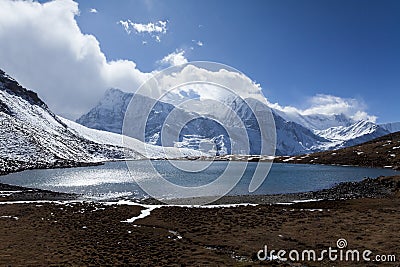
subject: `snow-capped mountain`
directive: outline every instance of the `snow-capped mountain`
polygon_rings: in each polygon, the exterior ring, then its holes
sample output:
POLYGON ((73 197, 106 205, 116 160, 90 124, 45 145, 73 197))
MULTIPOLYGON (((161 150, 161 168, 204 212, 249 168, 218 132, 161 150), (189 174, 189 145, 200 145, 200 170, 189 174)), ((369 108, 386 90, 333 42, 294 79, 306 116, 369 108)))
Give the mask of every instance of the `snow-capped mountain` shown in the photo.
MULTIPOLYGON (((237 148, 242 146, 243 138, 238 132, 237 125, 225 125, 223 127, 215 120, 201 116, 202 108, 208 108, 215 103, 199 102, 198 110, 200 113, 190 112, 165 102, 157 101, 148 116, 145 128, 145 142, 150 144, 168 146, 174 146, 180 148, 184 147, 198 149, 209 154, 232 154, 230 140, 227 131, 224 127, 229 127, 231 134, 235 135, 234 140, 238 143, 237 148), (181 125, 176 121, 173 125, 163 124, 172 110, 177 117, 182 121, 190 121, 186 125, 181 125), (173 143, 162 143, 161 140, 173 141, 173 143), (180 140, 175 140, 177 135, 180 140), (192 120, 193 116, 197 118, 192 120), (162 132, 164 136, 160 136, 162 132)), ((119 100, 117 105, 126 109, 127 105, 127 100, 132 98, 133 94, 125 93, 116 89, 110 89, 96 107, 76 121, 89 127, 120 133, 122 129, 114 129, 116 124, 123 126, 119 111, 114 118, 114 111, 115 99, 119 100), (114 104, 109 105, 108 100, 114 104), (115 98, 110 99, 114 94, 115 98), (118 118, 119 122, 115 122, 118 118)), ((254 125, 255 118, 250 115, 249 110, 241 103, 234 103, 235 110, 241 117, 245 118, 248 126, 246 130, 250 136, 255 138, 250 138, 250 154, 260 154, 258 146, 260 136, 259 129, 254 125)), ((143 110, 149 110, 154 101, 147 97, 139 95, 135 95, 137 105, 132 105, 130 111, 132 121, 139 121, 143 115, 143 110)), ((139 127, 129 133, 131 137, 140 139, 144 136, 139 127)), ((214 109, 220 108, 219 112, 223 118, 225 113, 223 108, 215 106, 214 109)), ((231 121, 229 117, 225 117, 223 121, 231 121)))
MULTIPOLYGON (((109 160, 119 159, 127 157, 134 159, 138 159, 146 157, 153 157, 158 158, 167 156, 161 147, 146 145, 139 141, 132 138, 128 140, 129 145, 123 144, 121 135, 90 129, 73 122, 57 117, 35 93, 24 88, 16 81, 0 70, 0 173, 30 168, 46 168, 58 166, 76 166, 109 160)), ((184 149, 169 148, 170 155, 183 156, 202 155, 199 151, 184 149)))
POLYGON ((379 126, 385 130, 391 133, 398 132, 400 131, 400 122, 393 122, 395 123, 390 123, 380 124, 379 126))
POLYGON ((122 129, 122 125, 126 110, 129 103, 132 98, 132 94, 125 93, 117 89, 109 89, 101 100, 96 107, 95 107, 88 113, 79 118, 77 122, 90 128, 107 131, 115 133, 121 133, 122 129))
MULTIPOLYGON (((286 113, 276 109, 272 109, 277 131, 276 155, 293 155, 339 148, 358 144, 386 134, 397 125, 387 125, 386 128, 367 121, 355 121, 343 114, 333 115, 303 115, 296 113, 286 113)), ((224 113, 223 108, 207 101, 190 102, 200 113, 195 115, 201 118, 182 126, 182 130, 179 134, 174 127, 165 126, 170 136, 179 136, 179 140, 175 142, 174 146, 197 149, 212 153, 213 149, 219 154, 231 153, 230 148, 230 139, 223 127, 213 121, 201 117, 201 110, 213 109, 220 113, 224 113)), ((121 132, 124 112, 134 94, 123 92, 117 89, 110 89, 96 107, 77 120, 80 124, 93 128, 117 133, 121 132)), ((158 101, 149 115, 145 132, 145 142, 161 146, 161 128, 170 111, 178 112, 180 118, 190 117, 190 113, 181 107, 176 109, 173 104, 158 101)), ((259 154, 260 133, 254 115, 246 104, 235 99, 225 101, 245 123, 250 142, 251 154, 259 154)), ((152 100, 144 96, 135 95, 140 98, 139 105, 134 107, 133 113, 137 113, 138 118, 142 115, 140 111, 147 109, 152 100)), ((132 137, 139 138, 139 132, 132 137)), ((230 121, 229 118, 223 121, 230 121)))
POLYGON ((359 121, 347 127, 343 126, 332 127, 324 130, 315 130, 314 133, 327 139, 332 140, 345 141, 353 139, 366 134, 371 134, 381 130, 379 126, 371 122, 365 121, 359 121))
MULTIPOLYGON (((389 133, 389 132, 378 125, 374 123, 368 121, 364 121, 360 120, 347 127, 341 126, 333 127, 323 130, 314 130, 314 133, 326 139, 331 141, 332 145, 327 148, 331 149, 337 149, 360 144, 371 140, 385 135, 389 133)), ((320 150, 325 150, 324 148, 320 150)))
POLYGON ((363 121, 361 120, 347 127, 342 126, 332 127, 325 130, 315 130, 314 133, 325 138, 329 140, 336 141, 347 141, 362 137, 363 136, 371 136, 372 139, 388 134, 389 132, 383 128, 376 124, 368 121, 363 121))
MULTIPOLYGON (((164 135, 180 135, 180 139, 174 144, 162 144, 165 146, 174 146, 178 148, 192 148, 217 154, 222 153, 228 153, 227 149, 230 145, 229 138, 224 137, 226 134, 225 130, 213 120, 199 119, 182 126, 182 133, 176 133, 176 124, 171 127, 164 125, 164 135), (202 128, 202 135, 192 134, 200 132, 202 128), (225 145, 224 140, 229 143, 225 145)), ((106 92, 104 97, 97 106, 77 120, 78 123, 91 128, 117 133, 121 133, 125 113, 128 105, 133 96, 131 93, 125 93, 117 89, 111 89, 106 92)), ((173 109, 177 117, 184 118, 190 118, 193 114, 187 112, 181 109, 176 109, 173 105, 164 102, 158 101, 151 110, 145 128, 146 135, 144 141, 149 144, 161 146, 161 131, 164 122, 173 109)), ((135 95, 141 105, 133 106, 131 112, 133 121, 140 121, 140 117, 143 116, 143 110, 149 110, 153 104, 153 100, 145 96, 135 95)), ((139 127, 131 129, 130 136, 136 138, 142 139, 143 135, 139 127)), ((168 141, 172 138, 164 138, 168 141)))
POLYGON ((319 147, 323 147, 329 143, 330 141, 313 133, 313 131, 294 122, 284 120, 284 119, 275 113, 274 112, 274 116, 277 134, 276 155, 293 155, 307 153, 314 151, 318 151, 323 149, 319 147))
MULTIPOLYGON (((173 109, 177 113, 179 118, 189 118, 194 115, 200 118, 192 121, 185 125, 181 125, 182 131, 176 134, 176 130, 180 128, 175 125, 172 127, 164 126, 164 134, 169 134, 172 136, 179 136, 179 140, 174 145, 177 147, 184 147, 198 149, 212 154, 215 149, 215 154, 230 154, 230 139, 226 130, 212 119, 202 118, 202 114, 190 114, 186 111, 182 109, 176 108, 171 104, 158 101, 150 113, 147 121, 145 141, 152 144, 161 145, 161 129, 165 120, 173 109)), ((119 124, 122 128, 122 120, 120 109, 126 108, 129 101, 134 95, 115 89, 110 89, 96 107, 76 121, 86 126, 113 132, 119 133, 122 129, 115 129, 115 125, 119 124), (114 105, 118 105, 119 108, 115 117, 113 115, 115 111, 114 105)), ((273 113, 277 124, 277 154, 296 154, 311 151, 314 145, 330 141, 316 135, 310 130, 294 122, 287 122, 277 114, 273 113)), ((250 154, 260 154, 260 132, 254 115, 246 103, 238 99, 231 99, 230 105, 232 109, 245 123, 250 143, 250 154)), ((132 106, 131 113, 143 117, 142 110, 148 110, 148 106, 154 101, 144 96, 136 95, 139 99, 140 105, 132 106)), ((219 106, 211 106, 215 103, 207 103, 207 101, 199 102, 199 110, 211 108, 221 114, 225 112, 223 108, 219 106)), ((138 132, 133 132, 133 137, 139 138, 142 133, 138 132)), ((230 128, 231 132, 235 132, 234 125, 223 125, 230 128)), ((231 118, 222 116, 226 122, 233 121, 231 118)))
POLYGON ((313 130, 324 130, 333 127, 341 126, 346 127, 350 126, 357 121, 355 121, 343 114, 337 114, 329 115, 321 114, 303 115, 296 112, 285 112, 275 109, 272 111, 284 119, 284 120, 294 122, 301 125, 306 128, 313 130))

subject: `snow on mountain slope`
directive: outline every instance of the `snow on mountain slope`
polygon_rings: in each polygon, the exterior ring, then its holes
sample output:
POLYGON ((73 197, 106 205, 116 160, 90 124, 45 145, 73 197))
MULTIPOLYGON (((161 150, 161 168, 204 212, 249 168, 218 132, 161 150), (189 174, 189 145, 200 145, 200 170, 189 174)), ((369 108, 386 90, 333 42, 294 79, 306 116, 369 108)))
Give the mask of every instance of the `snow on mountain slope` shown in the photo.
POLYGON ((78 123, 90 128, 112 132, 117 133, 121 133, 122 129, 122 125, 126 110, 128 105, 132 98, 133 94, 123 92, 117 89, 108 89, 104 96, 96 106, 86 114, 80 117, 77 121, 78 123))
POLYGON ((393 122, 395 123, 390 123, 380 124, 379 126, 385 130, 391 133, 399 132, 400 130, 400 122, 393 122))
MULTIPOLYGON (((0 173, 30 168, 43 168, 84 165, 97 162, 125 158, 140 159, 146 156, 155 157, 163 157, 167 154, 160 147, 148 146, 137 140, 129 139, 129 146, 121 144, 121 137, 105 132, 96 132, 79 125, 60 118, 53 114, 42 100, 35 93, 24 88, 13 79, 0 70, 0 173)), ((186 150, 180 150, 176 148, 167 148, 166 151, 170 152, 169 156, 189 155, 189 156, 202 154, 198 151, 186 150)))
MULTIPOLYGON (((117 89, 109 89, 96 107, 94 108, 77 120, 78 123, 91 128, 99 130, 103 130, 115 133, 121 133, 125 113, 127 107, 134 94, 123 92, 117 89), (118 109, 113 107, 118 105, 118 109)), ((207 121, 201 119, 190 122, 188 125, 182 125, 182 132, 179 139, 174 143, 162 144, 165 146, 175 146, 182 149, 187 144, 186 148, 192 148, 198 137, 194 137, 194 134, 200 134, 202 141, 198 140, 196 148, 200 148, 199 144, 214 143, 217 149, 221 150, 221 152, 226 153, 227 147, 221 143, 221 137, 217 139, 214 138, 226 133, 223 128, 211 120, 207 121)), ((175 117, 184 118, 189 118, 194 115, 181 109, 176 109, 173 105, 159 101, 152 107, 145 128, 146 133, 144 141, 149 144, 161 146, 161 131, 164 123, 171 111, 174 110, 175 117)), ((144 96, 136 95, 139 105, 131 107, 132 121, 141 121, 143 117, 143 110, 149 110, 153 104, 153 100, 144 96)), ((170 135, 163 140, 172 140, 172 135, 180 135, 175 131, 180 128, 175 124, 170 127, 164 124, 164 135, 170 135)), ((131 130, 130 135, 135 138, 143 138, 142 128, 138 127, 131 130)), ((209 152, 209 150, 199 149, 202 151, 209 152)), ((201 115, 197 114, 195 115, 201 117, 201 115)))
MULTIPOLYGON (((374 139, 385 135, 389 133, 388 131, 379 126, 374 123, 366 121, 359 121, 347 127, 342 126, 332 127, 322 131, 314 130, 314 133, 327 139, 333 143, 329 147, 329 149, 335 149, 347 147, 357 145, 374 139)), ((319 149, 322 151, 327 149, 319 149)))
POLYGON ((352 119, 342 114, 327 115, 321 114, 306 115, 302 115, 296 112, 284 112, 273 108, 273 112, 281 117, 287 121, 291 121, 301 125, 306 128, 313 130, 324 130, 329 128, 334 127, 340 126, 347 127, 353 124, 354 122, 352 119))
POLYGON ((64 118, 58 116, 59 119, 70 129, 78 135, 85 138, 85 139, 101 144, 105 144, 119 146, 123 146, 123 140, 122 135, 115 133, 99 130, 92 129, 81 125, 77 123, 64 118))
POLYGON ((354 146, 342 148, 332 151, 319 152, 305 156, 304 155, 300 156, 282 157, 274 159, 277 162, 296 163, 303 164, 326 164, 345 165, 362 166, 375 168, 379 167, 384 168, 390 168, 396 170, 400 170, 400 158, 398 154, 400 150, 400 132, 396 132, 354 146))
MULTIPOLYGON (((0 112, 0 157, 5 160, 12 161, 25 162, 27 166, 34 167, 51 167, 55 165, 74 165, 105 160, 121 158, 125 156, 124 149, 120 147, 99 144, 85 139, 70 131, 67 126, 52 113, 44 102, 40 100, 35 93, 24 88, 3 72, 0 70, 0 101, 2 108, 0 112)), ((139 158, 143 156, 131 149, 130 156, 134 158, 139 158)))
MULTIPOLYGON (((230 154, 230 140, 225 129, 220 125, 211 119, 202 118, 202 113, 207 113, 208 110, 212 110, 227 124, 223 126, 227 128, 235 135, 237 131, 235 121, 231 113, 225 111, 228 109, 222 105, 212 101, 207 100, 199 101, 190 101, 190 109, 199 112, 194 114, 200 118, 182 126, 182 130, 179 134, 175 131, 180 127, 173 127, 165 126, 166 132, 172 135, 179 136, 180 140, 176 141, 175 146, 180 147, 185 147, 198 149, 212 153, 212 149, 216 149, 216 154, 230 154), (215 145, 209 150, 206 148, 215 145)), ((288 123, 284 123, 285 120, 278 115, 274 114, 276 121, 279 116, 280 123, 277 124, 277 154, 297 154, 309 152, 316 144, 327 142, 325 139, 315 135, 312 131, 294 122, 288 123)), ((98 129, 105 129, 109 131, 120 132, 122 131, 113 127, 118 124, 122 126, 122 121, 116 123, 114 120, 122 120, 119 110, 114 117, 115 111, 109 103, 113 103, 121 107, 126 107, 126 100, 132 98, 132 94, 127 93, 114 89, 110 89, 96 107, 76 121, 86 126, 98 129), (114 95, 115 99, 108 99, 114 95), (121 96, 125 93, 125 97, 121 96)), ((183 104, 178 110, 171 104, 158 101, 149 115, 146 127, 146 142, 153 144, 160 145, 162 126, 170 111, 178 112, 177 116, 180 118, 190 117, 190 114, 181 108, 186 108, 183 104)), ((255 117, 248 105, 242 100, 235 98, 230 99, 224 99, 224 104, 231 107, 237 116, 242 119, 246 126, 246 130, 249 137, 251 154, 260 154, 260 131, 255 117)), ((140 98, 139 105, 132 107, 134 110, 129 111, 138 116, 142 116, 140 111, 148 109, 147 105, 153 101, 143 96, 135 96, 140 98)), ((240 136, 236 136, 232 140, 241 140, 240 136)), ((136 133, 135 137, 140 135, 140 133, 136 133)), ((246 101, 253 101, 249 99, 246 101)))
MULTIPOLYGON (((276 109, 272 109, 276 127, 277 138, 276 155, 291 155, 315 152, 343 147, 370 140, 390 132, 383 127, 378 127, 375 123, 364 121, 357 122, 342 114, 334 115, 303 115, 296 113, 285 113, 276 109)), ((194 114, 200 116, 212 109, 225 122, 235 121, 227 114, 225 118, 226 106, 207 100, 201 100, 193 96, 191 102, 185 111, 185 105, 180 105, 178 109, 170 103, 176 100, 182 101, 183 94, 176 97, 172 95, 169 103, 158 101, 149 115, 145 131, 146 135, 144 141, 151 144, 161 145, 161 130, 165 120, 172 110, 179 113, 178 118, 187 118, 194 114)), ((91 128, 119 133, 121 132, 124 114, 133 94, 123 92, 117 89, 110 89, 96 107, 76 121, 91 128)), ((178 147, 185 147, 199 149, 199 147, 214 143, 214 148, 219 147, 216 152, 222 154, 231 153, 229 140, 233 138, 227 136, 226 132, 213 122, 200 119, 181 127, 183 132, 175 133, 179 127, 165 126, 170 136, 179 136, 179 140, 174 144, 178 147), (223 143, 218 144, 222 139, 223 143)), ((259 130, 253 114, 244 102, 234 98, 221 99, 222 103, 230 107, 240 117, 246 126, 247 133, 250 137, 251 154, 258 154, 260 141, 259 130)), ((138 95, 140 105, 135 106, 132 113, 136 114, 138 121, 141 115, 141 110, 148 110, 148 105, 153 101, 145 96, 138 95)), ((229 128, 235 132, 235 124, 223 126, 229 128)), ((139 138, 142 134, 139 130, 133 137, 139 138)), ((386 126, 395 129, 396 125, 386 126)))
POLYGON ((100 144, 111 145, 113 146, 129 148, 128 144, 133 148, 139 153, 147 158, 165 158, 169 157, 171 158, 190 157, 209 156, 196 150, 184 148, 166 147, 162 147, 154 145, 144 143, 136 139, 129 137, 124 137, 120 134, 99 130, 89 128, 81 125, 77 123, 64 118, 59 117, 59 119, 73 131, 78 135, 86 139, 100 144))
MULTIPOLYGON (((325 114, 302 115, 295 112, 288 112, 286 113, 279 110, 273 109, 273 112, 288 121, 295 122, 313 131, 314 134, 326 140, 322 142, 318 141, 310 148, 311 152, 335 149, 359 144, 387 134, 390 132, 383 127, 381 127, 374 123, 369 121, 355 121, 343 114, 323 115, 325 114)), ((394 129, 397 126, 393 126, 394 129)))
POLYGON ((387 134, 389 133, 377 125, 371 122, 365 121, 359 121, 347 127, 343 126, 332 127, 325 130, 315 130, 314 133, 327 139, 331 140, 346 141, 357 138, 364 135, 370 135, 375 133, 380 136, 387 134))
POLYGON ((324 138, 314 134, 312 131, 294 122, 287 121, 278 115, 274 113, 274 116, 277 133, 277 138, 276 155, 292 155, 309 153, 315 151, 319 151, 321 147, 327 146, 330 142, 324 138))

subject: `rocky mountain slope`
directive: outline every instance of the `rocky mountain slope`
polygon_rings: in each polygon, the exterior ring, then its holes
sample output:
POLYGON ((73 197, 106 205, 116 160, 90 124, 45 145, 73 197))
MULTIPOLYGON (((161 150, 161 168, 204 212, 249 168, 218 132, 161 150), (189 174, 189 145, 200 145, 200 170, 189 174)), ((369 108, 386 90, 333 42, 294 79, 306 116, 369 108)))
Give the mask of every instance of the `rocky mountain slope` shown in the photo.
POLYGON ((349 165, 371 167, 380 167, 396 169, 400 169, 400 132, 396 132, 375 139, 362 144, 332 151, 327 151, 304 155, 296 156, 277 157, 274 162, 298 163, 311 164, 326 164, 349 165))
MULTIPOLYGON (((165 157, 166 155, 160 147, 146 145, 139 141, 131 138, 129 146, 122 143, 122 136, 115 134, 109 143, 102 140, 110 140, 110 133, 87 128, 56 116, 38 96, 33 92, 24 88, 16 81, 0 70, 0 174, 31 168, 45 168, 75 166, 80 166, 110 160, 125 158, 139 159, 146 157, 165 157), (88 138, 93 136, 97 138, 88 138)), ((171 148, 175 156, 183 156, 200 155, 201 153, 191 150, 180 150, 171 148)))
POLYGON ((294 122, 301 125, 306 128, 313 130, 322 130, 338 126, 347 127, 353 124, 355 121, 348 117, 343 114, 326 115, 324 114, 302 115, 298 113, 294 112, 284 112, 278 109, 274 109, 274 113, 275 113, 284 119, 284 120, 294 122))
POLYGON ((123 121, 127 107, 132 98, 132 94, 128 93, 123 93, 122 91, 115 89, 111 89, 106 92, 104 96, 96 106, 88 113, 80 117, 76 122, 82 125, 95 129, 102 130, 115 133, 121 133, 123 121))
MULTIPOLYGON (((273 109, 273 114, 275 121, 277 133, 276 155, 294 155, 341 148, 362 143, 387 134, 396 126, 389 125, 385 128, 368 121, 354 121, 342 114, 334 115, 304 115, 288 113, 273 109)), ((88 127, 117 133, 121 132, 124 114, 133 94, 123 92, 117 89, 110 89, 96 107, 95 107, 76 121, 88 127)), ((201 119, 185 126, 179 136, 176 146, 198 149, 200 144, 213 143, 219 148, 218 154, 230 153, 229 144, 229 139, 225 132, 211 120, 207 121, 201 119)), ((180 117, 188 116, 188 111, 177 109, 171 104, 158 101, 148 118, 146 129, 146 136, 144 141, 151 144, 161 145, 160 140, 162 126, 169 113, 173 110, 178 112, 180 117)), ((259 131, 254 123, 254 118, 246 105, 231 100, 231 107, 245 123, 252 143, 252 154, 258 154, 259 137, 257 137, 259 131)), ((134 96, 141 98, 141 105, 134 107, 139 117, 141 110, 146 110, 146 105, 152 101, 144 96, 134 96)), ((207 108, 208 103, 203 100, 202 105, 207 108)), ((219 107, 209 106, 214 109, 219 107)))
POLYGON ((400 122, 393 122, 395 123, 390 123, 380 124, 379 126, 385 130, 390 132, 391 133, 400 131, 400 122))
MULTIPOLYGON (((225 129, 213 120, 202 116, 202 114, 194 114, 198 118, 185 125, 181 125, 182 131, 176 134, 176 124, 173 127, 165 126, 164 132, 179 135, 179 140, 176 140, 175 146, 196 149, 200 149, 202 146, 213 145, 217 154, 230 154, 230 139, 225 129)), ((110 89, 106 93, 102 100, 94 108, 77 120, 78 123, 88 127, 117 133, 121 132, 124 114, 133 94, 123 92, 117 89, 110 89)), ((273 114, 278 127, 277 154, 297 153, 307 151, 317 143, 330 142, 316 135, 310 130, 294 122, 285 122, 278 114, 273 114)), ((161 130, 166 119, 173 109, 176 117, 182 118, 183 121, 193 115, 192 111, 187 111, 165 102, 157 101, 156 105, 152 109, 148 117, 146 128, 145 142, 157 145, 161 145, 161 130)), ((232 108, 245 123, 250 142, 251 154, 259 154, 260 131, 257 126, 255 117, 248 106, 242 101, 233 98, 230 104, 232 108)), ((152 100, 145 96, 135 95, 140 98, 139 105, 132 107, 131 113, 140 116, 144 115, 140 112, 148 109, 148 105, 152 104, 152 100)), ((142 133, 138 133, 134 132, 132 137, 139 138, 142 133)), ((207 106, 208 103, 205 101, 200 104, 207 106)), ((228 117, 225 121, 229 121, 228 117)), ((214 106, 213 109, 218 108, 214 106)))

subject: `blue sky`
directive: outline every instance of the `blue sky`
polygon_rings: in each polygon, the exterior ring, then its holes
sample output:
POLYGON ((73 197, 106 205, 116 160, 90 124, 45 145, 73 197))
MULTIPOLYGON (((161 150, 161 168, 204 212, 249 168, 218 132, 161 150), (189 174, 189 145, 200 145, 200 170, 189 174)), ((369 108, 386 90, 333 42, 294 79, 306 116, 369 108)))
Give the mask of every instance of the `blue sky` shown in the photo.
MULTIPOLYGON (((40 57, 51 59, 56 53, 55 44, 68 41, 62 40, 44 45, 42 39, 73 26, 70 22, 76 21, 82 33, 94 36, 108 61, 127 60, 134 62, 140 72, 147 73, 165 66, 159 63, 168 54, 181 52, 188 61, 205 60, 227 64, 243 72, 262 86, 264 93, 270 102, 277 102, 283 106, 293 106, 303 110, 309 108, 311 98, 319 94, 331 95, 346 99, 356 99, 369 114, 378 116, 378 122, 400 121, 400 109, 397 104, 400 96, 400 1, 384 1, 342 0, 338 1, 318 0, 256 0, 250 1, 238 0, 232 1, 214 0, 196 1, 192 0, 144 1, 120 0, 116 1, 100 0, 79 0, 79 14, 64 19, 59 28, 48 22, 49 32, 43 27, 39 29, 43 36, 37 34, 27 41, 27 34, 21 30, 21 38, 12 43, 9 36, 18 36, 9 19, 0 20, 5 33, 9 28, 9 35, 1 35, 9 44, 0 44, 0 66, 32 89, 42 90, 39 94, 51 103, 56 103, 56 94, 51 95, 51 89, 41 89, 51 86, 35 79, 35 68, 24 69, 24 64, 17 65, 15 57, 20 56, 27 60, 32 57, 26 48, 13 55, 13 48, 23 42, 38 46, 32 53, 55 51, 40 57), (143 24, 167 21, 165 33, 139 33, 132 29, 129 35, 119 21, 129 21, 133 23, 143 24)), ((38 73, 45 73, 58 68, 51 63, 36 67, 38 73)), ((71 40, 85 39, 72 29, 64 34, 71 40)), ((59 80, 54 74, 54 85, 66 84, 71 80, 79 80, 72 73, 68 81, 59 80)), ((19 14, 18 21, 27 20, 25 24, 18 22, 28 30, 29 16, 19 14)), ((68 0, 65 5, 71 12, 75 12, 68 0)), ((6 14, 17 15, 17 6, 6 14)), ((70 105, 77 110, 71 117, 82 111, 70 105)), ((36 22, 46 15, 37 16, 36 22)), ((39 9, 32 9, 32 14, 39 9)), ((54 104, 55 109, 61 105, 54 104)), ((57 73, 64 72, 61 68, 57 73)), ((89 83, 83 80, 82 84, 89 83)))
POLYGON ((359 98, 367 104, 369 113, 379 116, 379 121, 400 121, 400 109, 398 103, 400 96, 400 1, 255 1, 120 1, 116 2, 97 0, 95 1, 78 1, 81 13, 77 20, 83 32, 95 35, 99 41, 103 52, 112 59, 130 59, 136 62, 139 70, 150 71, 157 67, 156 61, 177 49, 184 49, 186 57, 190 60, 209 60, 228 64, 240 70, 261 84, 267 97, 273 102, 278 102, 282 105, 302 106, 307 97, 320 93, 328 94, 348 98, 359 98), (167 31, 159 43, 147 35, 127 34, 116 22, 122 19, 142 23, 146 23, 161 20, 168 20, 167 31), (201 41, 204 45, 199 47, 192 40, 201 41), (94 7, 99 13, 86 12, 94 7), (144 46, 141 41, 148 41, 144 46))

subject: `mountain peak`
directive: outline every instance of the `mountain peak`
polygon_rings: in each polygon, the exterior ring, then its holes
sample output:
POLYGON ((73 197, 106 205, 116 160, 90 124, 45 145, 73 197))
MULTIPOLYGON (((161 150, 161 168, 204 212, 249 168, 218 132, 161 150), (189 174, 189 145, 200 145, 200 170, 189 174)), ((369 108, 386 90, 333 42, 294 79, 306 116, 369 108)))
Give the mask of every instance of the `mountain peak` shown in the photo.
POLYGON ((97 105, 93 108, 87 113, 81 116, 76 122, 82 125, 84 125, 90 128, 118 133, 122 133, 122 124, 126 109, 129 103, 132 98, 133 94, 129 93, 126 93, 119 89, 115 88, 109 88, 105 93, 97 105))
MULTIPOLYGON (((299 113, 288 112, 272 109, 275 121, 277 136, 276 154, 291 155, 326 150, 358 144, 389 133, 386 129, 370 121, 364 120, 357 121, 342 113, 328 115, 324 114, 315 114, 303 115, 299 113)), ((77 120, 77 122, 90 128, 108 131, 121 134, 126 109, 133 97, 133 93, 127 93, 115 88, 110 88, 105 94, 97 106, 77 120)), ((178 108, 171 104, 158 101, 148 115, 148 119, 145 129, 138 130, 132 137, 139 138, 143 136, 142 130, 146 132, 144 141, 156 145, 160 145, 161 130, 164 122, 171 110, 178 108)), ((187 126, 187 131, 182 132, 183 137, 179 141, 181 145, 199 141, 199 137, 192 137, 198 135, 203 137, 203 141, 207 142, 220 135, 224 134, 210 123, 200 120, 187 126), (187 142, 182 142, 183 138, 187 142)), ((259 140, 257 125, 252 112, 241 99, 229 99, 225 104, 230 106, 245 123, 251 134, 250 143, 256 145, 259 140)), ((138 121, 144 110, 147 110, 153 102, 146 96, 134 95, 141 98, 131 112, 136 114, 138 121)), ((199 118, 203 109, 218 109, 218 106, 212 106, 205 100, 200 100, 195 103, 200 105, 199 118)), ((181 118, 187 117, 187 111, 183 109, 178 111, 181 118)), ((394 124, 386 127, 396 128, 394 124)), ((167 127, 169 132, 175 131, 167 127)), ((251 98, 245 101, 253 101, 251 98)), ((259 153, 255 149, 253 153, 259 153)))
POLYGON ((24 88, 14 79, 7 74, 2 70, 0 68, 0 90, 4 90, 8 93, 15 95, 29 102, 30 104, 39 106, 43 108, 48 109, 47 105, 38 97, 37 93, 34 92, 24 88))
POLYGON ((110 88, 105 92, 104 97, 105 97, 117 95, 120 95, 127 94, 121 90, 117 88, 110 88))
POLYGON ((379 126, 387 131, 391 133, 398 132, 400 131, 400 122, 392 122, 394 123, 390 123, 380 124, 379 126))

